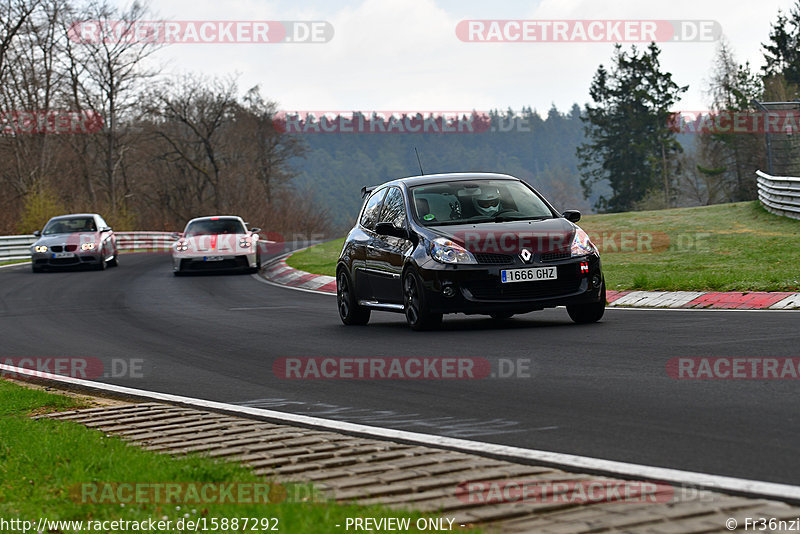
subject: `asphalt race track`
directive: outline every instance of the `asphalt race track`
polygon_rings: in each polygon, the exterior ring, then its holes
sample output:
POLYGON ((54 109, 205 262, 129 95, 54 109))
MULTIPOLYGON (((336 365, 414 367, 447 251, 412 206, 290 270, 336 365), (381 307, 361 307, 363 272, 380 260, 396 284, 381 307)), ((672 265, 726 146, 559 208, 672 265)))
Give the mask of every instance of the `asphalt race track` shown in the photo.
POLYGON ((608 310, 601 324, 574 326, 564 309, 536 312, 499 323, 484 317, 448 316, 441 331, 414 333, 406 327, 403 315, 374 312, 369 327, 346 327, 340 324, 333 297, 271 286, 247 275, 172 276, 169 255, 122 255, 120 267, 100 272, 86 271, 31 274, 29 265, 0 269, 0 360, 23 357, 86 357, 102 359, 108 371, 123 375, 99 380, 125 386, 367 424, 523 447, 780 483, 800 484, 800 426, 798 380, 675 380, 666 373, 667 361, 678 356, 800 357, 800 312, 727 312, 608 310), (472 380, 288 380, 275 377, 272 366, 277 357, 480 356, 499 366, 499 360, 530 359, 529 376, 472 380), (132 362, 142 371, 130 376, 119 362, 132 362))

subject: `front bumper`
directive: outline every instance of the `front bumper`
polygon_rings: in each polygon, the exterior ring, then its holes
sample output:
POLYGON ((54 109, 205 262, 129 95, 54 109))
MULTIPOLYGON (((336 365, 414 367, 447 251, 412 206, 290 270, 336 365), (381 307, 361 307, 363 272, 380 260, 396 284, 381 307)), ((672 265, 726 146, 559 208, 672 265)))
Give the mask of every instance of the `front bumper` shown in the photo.
POLYGON ((61 267, 65 268, 83 266, 98 266, 104 259, 102 253, 96 252, 85 252, 74 252, 72 256, 64 257, 56 257, 56 254, 51 252, 41 253, 34 252, 31 256, 31 261, 36 267, 45 268, 56 268, 61 267))
POLYGON ((186 272, 205 272, 220 271, 243 270, 253 269, 257 267, 257 256, 255 252, 250 254, 241 254, 237 255, 225 254, 189 254, 173 253, 173 271, 186 272))
POLYGON ((417 269, 422 279, 428 304, 432 312, 445 313, 486 314, 498 312, 525 313, 546 308, 566 305, 601 302, 602 294, 602 273, 599 255, 591 254, 552 262, 537 262, 526 264, 520 262, 504 265, 448 265, 429 260, 417 269), (505 269, 532 268, 538 267, 556 267, 558 277, 554 280, 502 283, 500 272, 505 269), (581 269, 581 263, 587 264, 588 268, 581 269))

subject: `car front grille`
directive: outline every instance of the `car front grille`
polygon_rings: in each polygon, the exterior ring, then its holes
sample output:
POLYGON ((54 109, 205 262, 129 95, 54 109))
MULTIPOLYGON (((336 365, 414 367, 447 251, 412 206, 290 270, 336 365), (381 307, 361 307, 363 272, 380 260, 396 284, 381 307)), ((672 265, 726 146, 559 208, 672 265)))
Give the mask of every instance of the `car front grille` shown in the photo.
POLYGON ((551 261, 555 261, 565 259, 569 259, 571 256, 571 252, 552 252, 548 253, 541 253, 540 260, 544 262, 551 261))
POLYGON ((578 277, 570 277, 555 280, 526 282, 519 282, 503 284, 496 279, 471 281, 463 283, 462 287, 470 293, 475 300, 504 300, 527 299, 538 299, 561 296, 579 291, 582 279, 578 277))
POLYGON ((69 244, 65 245, 53 245, 49 246, 50 252, 61 252, 65 251, 70 252, 75 252, 78 248, 78 244, 69 244))
POLYGON ((190 271, 205 271, 229 269, 247 268, 249 264, 246 256, 238 256, 235 258, 218 261, 208 261, 185 259, 181 261, 181 268, 190 271))
POLYGON ((478 264, 494 264, 496 265, 509 264, 513 263, 513 256, 508 255, 504 254, 486 253, 477 253, 474 255, 478 264))
MULTIPOLYGON (((515 262, 515 256, 506 254, 490 253, 475 253, 474 255, 478 264, 507 265, 515 262)), ((556 261, 571 258, 571 253, 567 251, 568 252, 555 252, 541 253, 539 256, 539 261, 544 262, 556 261)))

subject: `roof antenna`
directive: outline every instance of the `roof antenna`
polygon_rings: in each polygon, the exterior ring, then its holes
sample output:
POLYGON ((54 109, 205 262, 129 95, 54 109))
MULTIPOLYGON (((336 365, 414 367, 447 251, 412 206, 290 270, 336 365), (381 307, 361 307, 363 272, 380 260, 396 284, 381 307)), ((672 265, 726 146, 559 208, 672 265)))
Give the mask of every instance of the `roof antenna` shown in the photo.
POLYGON ((416 147, 414 147, 419 166, 421 175, 423 175, 425 174, 422 167, 420 158, 416 147))

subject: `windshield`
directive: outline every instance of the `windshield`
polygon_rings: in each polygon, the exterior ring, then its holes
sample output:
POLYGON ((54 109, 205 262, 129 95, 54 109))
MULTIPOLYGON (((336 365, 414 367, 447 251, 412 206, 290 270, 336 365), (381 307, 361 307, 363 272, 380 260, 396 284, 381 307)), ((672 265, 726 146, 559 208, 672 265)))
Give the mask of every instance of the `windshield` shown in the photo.
POLYGON ((185 234, 188 237, 204 235, 231 234, 242 234, 247 233, 241 221, 234 219, 207 219, 192 222, 188 225, 185 234))
POLYGON ((76 217, 78 218, 59 219, 49 221, 44 230, 42 235, 47 235, 84 232, 95 232, 97 229, 95 223, 94 218, 90 217, 76 217))
POLYGON ((555 217, 551 211, 541 198, 524 184, 513 180, 466 180, 411 187, 414 208, 419 221, 426 226, 492 221, 525 220, 555 217))

